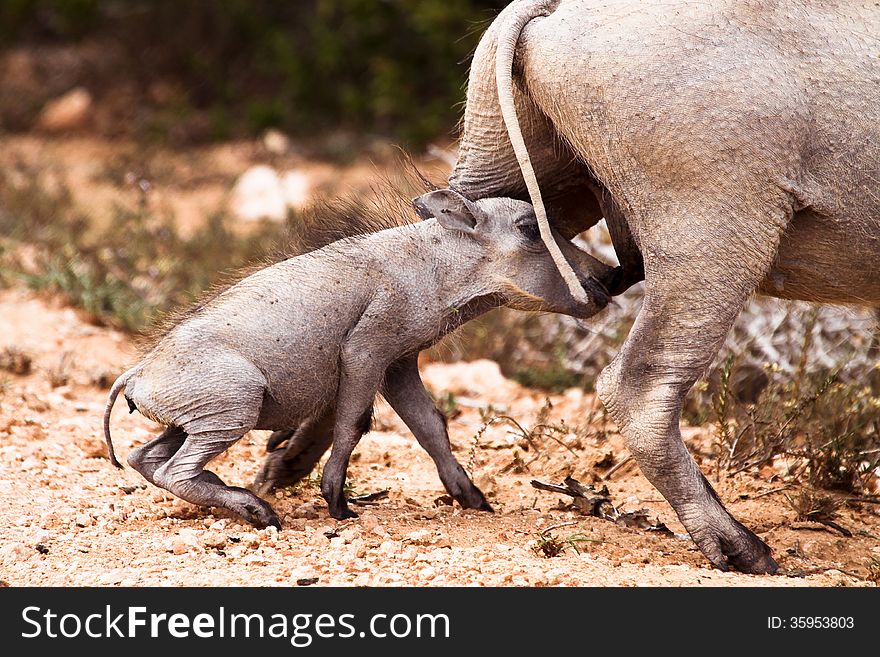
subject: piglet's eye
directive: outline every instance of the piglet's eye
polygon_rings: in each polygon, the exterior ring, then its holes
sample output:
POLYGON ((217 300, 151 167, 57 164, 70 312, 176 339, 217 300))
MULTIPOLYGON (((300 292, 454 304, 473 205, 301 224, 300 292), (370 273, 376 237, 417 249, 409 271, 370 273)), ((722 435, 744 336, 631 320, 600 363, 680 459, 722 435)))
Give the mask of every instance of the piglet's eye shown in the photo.
POLYGON ((535 223, 524 223, 516 225, 517 229, 530 241, 536 241, 540 239, 540 231, 538 225, 535 223))

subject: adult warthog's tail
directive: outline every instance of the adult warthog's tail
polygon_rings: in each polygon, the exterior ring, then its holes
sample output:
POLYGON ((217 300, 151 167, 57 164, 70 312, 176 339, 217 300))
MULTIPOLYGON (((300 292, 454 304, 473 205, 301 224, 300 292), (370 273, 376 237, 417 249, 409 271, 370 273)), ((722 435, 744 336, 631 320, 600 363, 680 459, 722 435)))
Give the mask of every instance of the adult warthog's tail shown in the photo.
POLYGON ((588 303, 589 299, 576 274, 561 251, 552 234, 535 172, 523 136, 516 113, 513 91, 512 71, 516 47, 523 29, 533 19, 551 14, 559 4, 559 0, 524 0, 516 4, 498 32, 496 55, 496 83, 502 116, 535 211, 541 237, 561 275, 567 284, 573 297, 581 303, 588 303))
POLYGON ((136 371, 138 367, 133 367, 118 377, 111 388, 103 419, 104 436, 108 450, 109 459, 114 466, 121 469, 123 467, 116 457, 112 442, 110 430, 110 422, 112 409, 118 395, 129 379, 136 371))

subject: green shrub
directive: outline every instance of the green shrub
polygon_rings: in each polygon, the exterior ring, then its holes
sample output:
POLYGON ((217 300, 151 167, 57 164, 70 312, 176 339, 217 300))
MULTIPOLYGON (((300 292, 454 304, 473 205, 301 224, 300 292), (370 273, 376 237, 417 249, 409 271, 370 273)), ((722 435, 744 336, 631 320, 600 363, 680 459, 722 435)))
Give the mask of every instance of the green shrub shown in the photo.
POLYGON ((317 131, 346 131, 389 137, 413 147, 450 132, 456 120, 466 78, 465 62, 476 44, 483 26, 508 0, 398 0, 390 3, 373 0, 219 0, 215 2, 181 2, 165 0, 137 4, 110 0, 15 0, 0 4, 0 32, 6 44, 91 39, 108 43, 107 53, 123 53, 121 60, 86 77, 89 86, 111 94, 122 81, 134 81, 142 92, 141 109, 153 102, 147 92, 154 81, 173 82, 183 96, 165 108, 173 117, 149 119, 139 128, 152 131, 171 131, 175 121, 184 122, 187 106, 206 113, 208 127, 201 131, 215 137, 252 133, 274 125, 299 136, 312 136, 317 131))

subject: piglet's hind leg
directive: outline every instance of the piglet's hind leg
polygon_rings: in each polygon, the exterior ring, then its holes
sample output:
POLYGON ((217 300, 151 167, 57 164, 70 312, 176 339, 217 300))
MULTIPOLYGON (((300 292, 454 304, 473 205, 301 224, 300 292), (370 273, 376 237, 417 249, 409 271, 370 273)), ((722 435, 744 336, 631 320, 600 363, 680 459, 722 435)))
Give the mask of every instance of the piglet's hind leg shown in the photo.
POLYGON ((181 498, 194 504, 226 508, 257 527, 274 526, 281 529, 280 520, 270 505, 253 493, 243 488, 227 486, 212 472, 204 470, 204 466, 212 459, 226 450, 241 437, 242 432, 231 433, 227 432, 211 432, 190 435, 176 454, 154 473, 154 483, 181 498))

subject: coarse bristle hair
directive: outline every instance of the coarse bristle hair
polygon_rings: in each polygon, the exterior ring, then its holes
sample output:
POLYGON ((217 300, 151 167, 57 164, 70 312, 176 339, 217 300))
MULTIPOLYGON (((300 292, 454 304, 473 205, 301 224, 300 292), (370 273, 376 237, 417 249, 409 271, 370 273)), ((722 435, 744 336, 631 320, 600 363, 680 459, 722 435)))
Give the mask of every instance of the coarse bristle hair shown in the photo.
POLYGON ((139 350, 143 356, 176 326, 192 316, 226 290, 256 271, 287 259, 315 251, 338 241, 368 235, 388 229, 412 224, 420 221, 411 204, 412 193, 437 190, 437 186, 424 177, 409 158, 405 157, 403 161, 404 166, 399 180, 392 180, 388 177, 377 176, 377 181, 367 194, 343 196, 331 199, 319 199, 300 212, 287 218, 287 236, 274 252, 269 253, 258 262, 221 276, 221 280, 202 293, 189 306, 169 311, 144 333, 139 341, 139 350))

